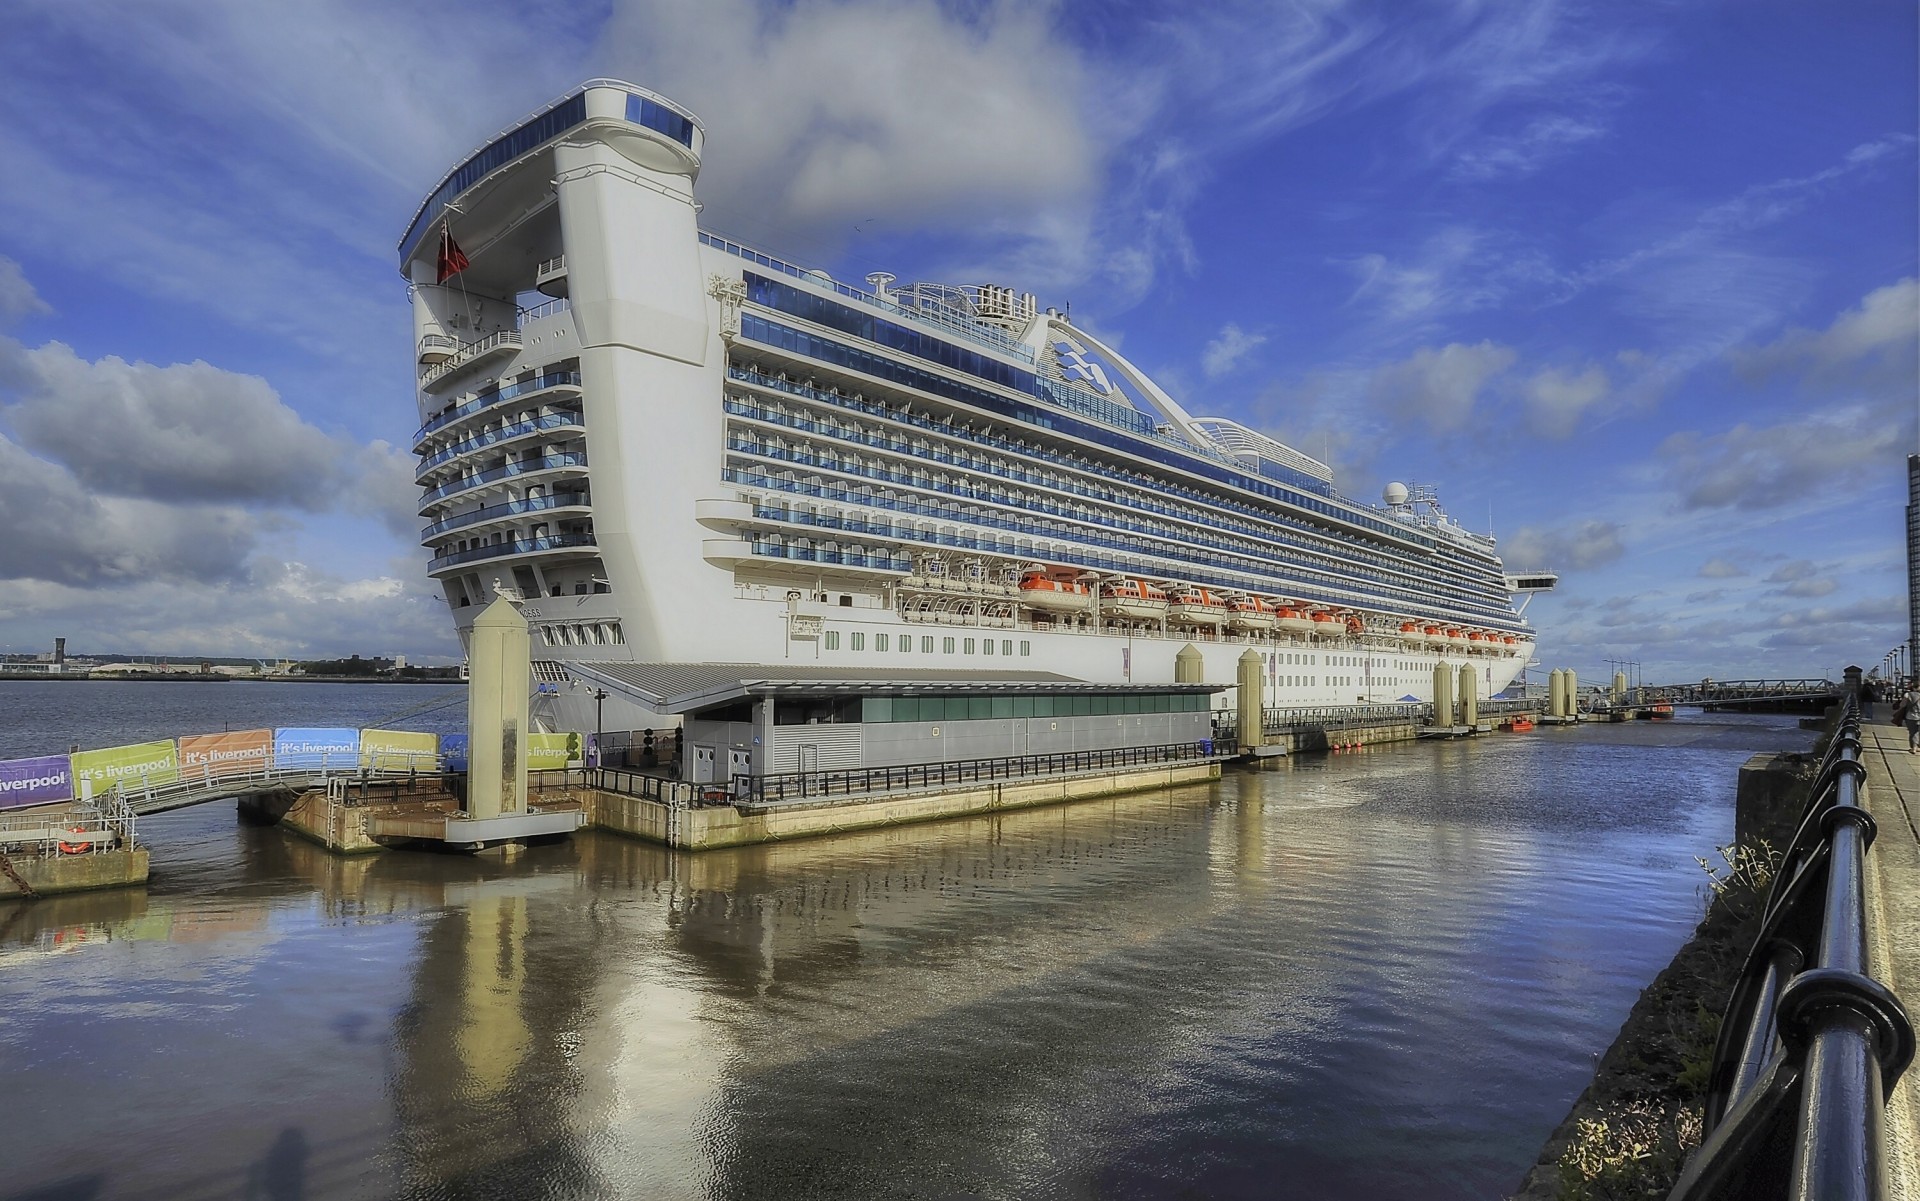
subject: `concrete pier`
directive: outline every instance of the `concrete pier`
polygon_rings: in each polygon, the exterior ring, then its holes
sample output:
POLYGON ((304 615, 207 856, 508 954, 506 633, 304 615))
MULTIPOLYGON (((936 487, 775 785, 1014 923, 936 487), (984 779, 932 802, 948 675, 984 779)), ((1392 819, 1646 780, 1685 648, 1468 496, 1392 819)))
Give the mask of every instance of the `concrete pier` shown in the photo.
POLYGON ((74 855, 42 856, 13 855, 8 858, 12 872, 0 871, 0 901, 30 897, 144 885, 149 877, 149 851, 137 846, 74 855))

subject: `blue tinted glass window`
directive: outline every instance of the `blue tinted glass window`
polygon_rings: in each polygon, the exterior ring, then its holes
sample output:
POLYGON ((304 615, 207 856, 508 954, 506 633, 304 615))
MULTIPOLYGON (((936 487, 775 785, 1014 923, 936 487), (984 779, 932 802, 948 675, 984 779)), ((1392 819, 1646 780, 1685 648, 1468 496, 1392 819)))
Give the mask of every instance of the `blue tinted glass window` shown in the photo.
POLYGON ((626 113, 626 120, 663 133, 690 148, 693 140, 693 123, 689 118, 653 100, 638 96, 628 95, 626 113))
POLYGON ((408 254, 421 233, 436 219, 447 202, 493 171, 585 120, 585 96, 581 94, 572 97, 487 146, 454 171, 424 204, 401 244, 401 253, 408 254))

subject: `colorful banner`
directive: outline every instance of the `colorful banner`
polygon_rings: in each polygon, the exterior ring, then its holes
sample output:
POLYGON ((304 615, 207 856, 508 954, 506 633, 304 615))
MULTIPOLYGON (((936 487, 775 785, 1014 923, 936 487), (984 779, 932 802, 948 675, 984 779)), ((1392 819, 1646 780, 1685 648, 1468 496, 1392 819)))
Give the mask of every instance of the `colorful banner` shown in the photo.
POLYGON ((178 741, 180 773, 186 780, 207 780, 236 775, 257 774, 271 767, 274 736, 272 729, 253 730, 181 736, 178 741))
POLYGON ((74 753, 71 757, 74 786, 77 791, 84 791, 83 785, 90 782, 95 791, 104 791, 106 787, 117 784, 133 790, 145 785, 159 785, 173 783, 179 775, 176 745, 172 739, 74 753))
POLYGON ((469 741, 470 736, 464 733, 444 735, 440 741, 440 753, 444 770, 454 772, 464 772, 468 770, 469 741))
POLYGON ((275 731, 274 760, 275 767, 282 770, 292 768, 346 772, 357 770, 360 761, 359 731, 355 729, 331 728, 280 728, 275 731))
POLYGON ((562 769, 581 762, 583 758, 583 737, 577 733, 529 733, 528 738, 528 770, 547 770, 562 769))
POLYGON ((368 729, 360 731, 360 766, 379 771, 405 771, 411 769, 427 772, 437 771, 438 740, 436 734, 368 729))
POLYGON ((0 761, 0 810, 69 799, 73 796, 73 781, 68 758, 62 755, 0 761))

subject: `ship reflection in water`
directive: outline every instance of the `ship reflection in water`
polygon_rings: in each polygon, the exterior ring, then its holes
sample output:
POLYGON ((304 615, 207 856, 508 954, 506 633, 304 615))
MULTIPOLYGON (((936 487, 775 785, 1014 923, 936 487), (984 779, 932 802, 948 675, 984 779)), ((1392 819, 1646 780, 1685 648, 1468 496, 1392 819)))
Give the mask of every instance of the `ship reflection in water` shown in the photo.
POLYGON ((603 835, 530 851, 514 862, 415 854, 341 860, 217 806, 148 822, 156 868, 153 888, 0 908, 0 1077, 9 1083, 0 1197, 903 1197, 1168 1196, 1483 1197, 1513 1186, 1638 993, 1683 938, 1701 909, 1692 857, 1728 836, 1734 770, 1751 751, 1806 745, 1790 719, 1713 719, 1378 750, 1172 792, 819 841, 686 856, 603 835))

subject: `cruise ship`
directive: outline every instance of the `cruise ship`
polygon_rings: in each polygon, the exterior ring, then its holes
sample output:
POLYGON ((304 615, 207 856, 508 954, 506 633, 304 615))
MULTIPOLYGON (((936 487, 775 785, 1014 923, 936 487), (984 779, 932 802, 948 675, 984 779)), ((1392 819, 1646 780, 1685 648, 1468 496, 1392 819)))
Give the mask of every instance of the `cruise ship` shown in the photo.
MULTIPOLYGON (((531 625, 537 680, 562 709, 549 718, 581 729, 616 664, 760 664, 842 679, 942 670, 1038 674, 1119 685, 1192 680, 1194 647, 1206 682, 1232 683, 1249 647, 1265 659, 1263 704, 1277 708, 1430 699, 1435 664, 1478 665, 1485 696, 1505 688, 1534 651, 1525 595, 1552 587, 1552 574, 1509 575, 1491 539, 1448 518, 1431 489, 1390 484, 1378 506, 1342 497, 1326 464, 1231 420, 1194 415, 1112 347, 1029 293, 996 284, 903 283, 881 272, 853 284, 703 230, 696 187, 706 133, 692 112, 644 87, 594 79, 503 132, 456 166, 421 204, 398 249, 415 316, 421 533, 460 636, 496 594, 514 598, 531 625)), ((640 696, 614 696, 630 726, 650 725, 640 696)))

